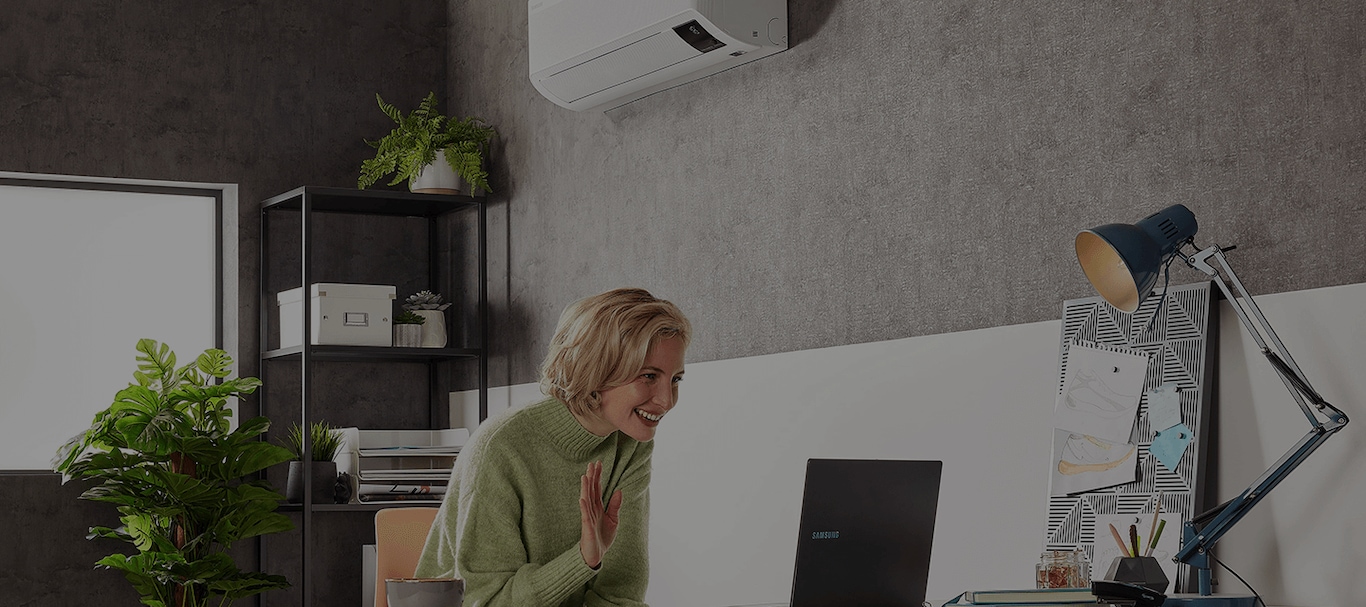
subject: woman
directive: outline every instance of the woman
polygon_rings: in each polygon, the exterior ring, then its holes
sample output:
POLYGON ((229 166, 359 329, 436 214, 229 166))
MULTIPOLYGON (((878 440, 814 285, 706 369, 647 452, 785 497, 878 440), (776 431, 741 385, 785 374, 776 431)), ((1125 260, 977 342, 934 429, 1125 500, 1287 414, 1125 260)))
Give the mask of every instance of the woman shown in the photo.
POLYGON ((575 302, 563 312, 542 369, 541 388, 549 398, 482 424, 461 453, 444 501, 427 539, 416 573, 418 577, 458 577, 465 580, 465 607, 501 607, 642 605, 648 580, 647 534, 652 440, 662 418, 674 407, 683 373, 683 356, 692 334, 689 323, 676 306, 639 289, 618 289, 575 302))

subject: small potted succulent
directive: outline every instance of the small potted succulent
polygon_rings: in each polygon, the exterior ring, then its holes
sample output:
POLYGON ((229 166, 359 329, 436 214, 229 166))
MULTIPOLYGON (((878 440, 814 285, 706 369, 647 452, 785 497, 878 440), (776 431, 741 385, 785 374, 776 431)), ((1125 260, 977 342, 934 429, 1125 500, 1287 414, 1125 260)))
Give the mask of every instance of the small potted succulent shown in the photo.
POLYGON ((496 131, 477 118, 452 119, 438 112, 435 93, 430 93, 415 109, 405 116, 393 105, 385 103, 377 93, 376 98, 381 110, 398 125, 388 134, 377 140, 365 140, 377 150, 374 158, 363 161, 357 187, 363 189, 392 174, 391 186, 407 181, 412 192, 477 195, 490 191, 485 154, 496 131))
POLYGON ((420 347, 422 343, 422 327, 426 319, 421 315, 409 310, 404 310, 394 317, 394 347, 420 347))
MULTIPOLYGON (((309 473, 311 477, 313 503, 333 503, 334 487, 337 476, 337 466, 335 460, 342 446, 342 434, 323 420, 309 424, 309 437, 311 460, 311 467, 309 473)), ((285 440, 286 446, 294 455, 294 460, 290 461, 285 495, 288 502, 299 503, 303 502, 304 446, 304 436, 302 428, 296 423, 291 428, 285 440)))
POLYGON ((403 309, 414 313, 423 317, 421 346, 435 348, 445 347, 448 341, 444 315, 444 310, 449 307, 451 303, 442 303, 442 296, 429 290, 424 290, 408 297, 402 305, 403 309))

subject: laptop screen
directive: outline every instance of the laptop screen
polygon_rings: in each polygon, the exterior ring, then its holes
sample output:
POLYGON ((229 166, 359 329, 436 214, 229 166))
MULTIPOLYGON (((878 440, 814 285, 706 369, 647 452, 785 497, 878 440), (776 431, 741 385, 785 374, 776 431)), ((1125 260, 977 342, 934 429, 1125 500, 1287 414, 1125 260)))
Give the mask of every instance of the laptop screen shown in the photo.
POLYGON ((942 468, 942 461, 926 461, 810 459, 807 464, 791 607, 921 607, 925 597, 942 468))

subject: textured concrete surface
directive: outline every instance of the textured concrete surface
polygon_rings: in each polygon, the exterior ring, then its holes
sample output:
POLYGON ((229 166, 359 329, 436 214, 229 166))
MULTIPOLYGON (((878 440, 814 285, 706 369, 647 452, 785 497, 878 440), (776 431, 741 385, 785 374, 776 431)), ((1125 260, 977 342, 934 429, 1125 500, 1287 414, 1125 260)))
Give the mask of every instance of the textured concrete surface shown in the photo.
MULTIPOLYGON (((372 102, 375 91, 408 108, 429 90, 446 91, 453 114, 480 116, 498 128, 490 219, 495 384, 530 382, 563 305, 615 285, 641 285, 682 305, 698 333, 689 360, 713 360, 1058 318, 1063 299, 1090 295, 1069 250, 1076 230, 1111 221, 1131 222, 1172 202, 1188 204, 1203 222, 1199 243, 1238 244, 1231 261, 1255 294, 1366 281, 1366 196, 1366 7, 1352 0, 1110 4, 790 0, 791 50, 603 113, 571 113, 542 98, 527 81, 526 3, 459 0, 394 3, 216 1, 176 5, 11 0, 0 19, 0 170, 240 183, 241 373, 256 374, 257 201, 302 184, 349 186, 369 148, 359 141, 388 129, 372 102)), ((92 572, 84 534, 95 508, 40 478, 0 477, 0 518, 45 521, 14 530, 12 545, 37 546, 13 567, 0 567, 0 605, 132 605, 108 572, 92 572), (58 595, 15 594, 53 571, 69 572, 58 595)), ((470 240, 455 233, 450 247, 468 252, 470 240)), ((1173 282, 1195 282, 1197 274, 1177 269, 1173 282)), ((375 408, 394 401, 375 393, 375 408)))
MULTIPOLYGON (((790 50, 604 113, 572 113, 539 96, 527 79, 526 3, 452 0, 450 90, 463 112, 487 118, 501 133, 493 184, 506 230, 507 281, 498 296, 499 369, 509 383, 531 382, 560 310, 573 300, 615 286, 640 285, 680 304, 697 329, 689 361, 714 360, 1059 318, 1062 300, 1091 295, 1071 252, 1075 232, 1101 223, 1132 222, 1173 202, 1189 205, 1203 224, 1197 244, 1239 245, 1230 260, 1254 294, 1366 281, 1359 253, 1366 244, 1366 105, 1366 8, 1356 1, 1128 3, 790 0, 790 50)), ((1173 283, 1196 282, 1204 275, 1176 267, 1173 283)))
MULTIPOLYGON (((238 242, 228 244, 240 271, 239 373, 257 376, 257 308, 259 201, 301 185, 353 186, 361 161, 374 153, 362 140, 387 133, 390 123, 374 104, 375 94, 411 107, 429 91, 442 91, 446 81, 446 5, 439 0, 380 3, 349 0, 278 2, 231 0, 167 4, 89 0, 55 3, 39 0, 9 0, 0 13, 0 170, 239 184, 238 242)), ((138 600, 118 574, 91 569, 94 560, 118 548, 113 542, 86 542, 86 528, 113 513, 107 505, 76 501, 77 492, 57 488, 56 477, 0 476, 0 519, 20 523, 7 528, 0 554, 0 604, 15 607, 134 605, 138 600)), ((362 397, 377 407, 402 401, 411 391, 378 388, 362 397)), ((256 552, 249 542, 238 562, 253 567, 256 552)), ((409 385, 412 374, 401 371, 395 385, 409 385)))

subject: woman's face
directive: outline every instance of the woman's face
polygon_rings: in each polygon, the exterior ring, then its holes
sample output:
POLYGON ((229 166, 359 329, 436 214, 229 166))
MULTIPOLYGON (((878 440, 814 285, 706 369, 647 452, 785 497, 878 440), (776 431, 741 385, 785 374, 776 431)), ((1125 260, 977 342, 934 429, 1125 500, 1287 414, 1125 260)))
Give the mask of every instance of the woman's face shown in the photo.
POLYGON ((677 337, 661 340, 648 350, 643 366, 629 382, 620 386, 600 391, 601 403, 594 425, 584 425, 590 432, 602 436, 617 430, 638 441, 645 442, 652 440, 662 417, 676 405, 678 394, 678 385, 684 373, 684 342, 677 337))

